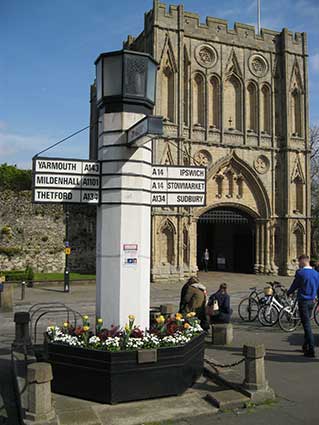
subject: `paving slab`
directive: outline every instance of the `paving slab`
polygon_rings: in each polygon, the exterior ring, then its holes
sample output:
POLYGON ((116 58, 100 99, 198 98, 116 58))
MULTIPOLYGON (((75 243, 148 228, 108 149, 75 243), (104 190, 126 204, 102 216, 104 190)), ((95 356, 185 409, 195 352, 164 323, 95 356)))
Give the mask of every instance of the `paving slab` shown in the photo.
POLYGON ((58 423, 61 425, 100 425, 102 423, 96 413, 95 413, 93 408, 89 407, 84 409, 80 409, 61 412, 57 415, 58 417, 58 423))
POLYGON ((218 410, 205 400, 203 395, 199 394, 194 390, 189 390, 184 395, 176 397, 171 397, 144 401, 121 404, 113 406, 105 406, 93 407, 99 417, 103 425, 137 425, 165 421, 171 421, 172 424, 179 419, 190 417, 197 417, 206 414, 213 415, 218 410))

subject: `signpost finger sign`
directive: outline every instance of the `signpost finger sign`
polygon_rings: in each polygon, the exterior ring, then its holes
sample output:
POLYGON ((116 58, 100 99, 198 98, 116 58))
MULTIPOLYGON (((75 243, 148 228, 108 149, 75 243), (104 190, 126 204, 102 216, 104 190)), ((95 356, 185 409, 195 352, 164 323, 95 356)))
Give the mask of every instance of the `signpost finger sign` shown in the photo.
POLYGON ((183 167, 177 166, 154 166, 152 170, 152 195, 151 200, 152 206, 204 206, 206 203, 206 167, 201 167, 187 166, 183 167))
MULTIPOLYGON (((100 161, 71 160, 59 158, 44 158, 36 157, 33 161, 33 202, 38 203, 82 203, 99 204, 100 200, 100 161)), ((184 166, 152 166, 151 206, 204 206, 206 203, 206 167, 184 166)))
POLYGON ((33 160, 33 203, 83 203, 98 204, 100 199, 100 163, 95 161, 63 159, 61 158, 53 158, 35 157, 33 160))

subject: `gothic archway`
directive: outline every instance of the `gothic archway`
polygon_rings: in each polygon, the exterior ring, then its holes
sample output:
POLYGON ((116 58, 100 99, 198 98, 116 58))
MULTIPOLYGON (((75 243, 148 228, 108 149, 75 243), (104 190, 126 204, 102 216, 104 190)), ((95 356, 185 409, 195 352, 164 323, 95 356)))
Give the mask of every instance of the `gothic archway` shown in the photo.
MULTIPOLYGON (((272 241, 270 232, 271 224, 270 204, 266 189, 257 172, 234 152, 218 160, 208 171, 207 186, 207 207, 196 210, 197 226, 197 259, 200 267, 201 250, 206 248, 202 246, 209 243, 213 251, 212 270, 217 270, 217 256, 222 251, 227 251, 226 266, 227 271, 266 273, 264 272, 272 272, 271 265, 273 261, 274 251, 270 249, 272 241), (216 215, 218 211, 219 219, 214 218, 210 223, 204 223, 205 214, 216 215), (224 219, 233 217, 234 223, 230 222, 228 228, 222 222, 218 226, 218 220, 222 220, 220 216, 224 219), (228 241, 228 246, 223 247, 222 238, 228 241), (237 229, 234 225, 238 218, 240 225, 237 229), (246 254, 246 259, 240 256, 246 254)), ((260 158, 267 169, 267 157, 260 158)))
MULTIPOLYGON (((239 157, 234 150, 230 154, 225 156, 218 161, 208 170, 207 181, 208 192, 207 193, 207 207, 202 209, 197 209, 197 218, 207 210, 219 204, 228 203, 232 203, 242 209, 248 208, 258 217, 266 219, 270 218, 270 203, 268 195, 263 183, 257 172, 246 162, 239 157)), ((265 167, 267 167, 267 158, 262 159, 265 163, 265 167)))
POLYGON ((205 249, 208 249, 210 255, 209 262, 209 270, 244 273, 253 273, 255 264, 255 218, 242 209, 226 205, 210 209, 204 213, 198 218, 197 227, 197 263, 200 270, 202 267, 202 259, 205 249))

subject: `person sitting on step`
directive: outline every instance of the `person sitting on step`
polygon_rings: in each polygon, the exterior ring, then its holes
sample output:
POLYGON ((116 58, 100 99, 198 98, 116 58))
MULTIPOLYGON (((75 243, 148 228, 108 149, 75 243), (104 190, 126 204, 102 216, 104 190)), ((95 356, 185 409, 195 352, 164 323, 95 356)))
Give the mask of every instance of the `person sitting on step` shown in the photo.
POLYGON ((209 317, 211 324, 221 324, 226 323, 224 324, 230 323, 231 320, 232 310, 230 306, 230 297, 227 291, 227 283, 222 283, 218 291, 210 296, 207 306, 207 313, 209 317))
POLYGON ((194 277, 189 278, 182 288, 181 295, 179 313, 186 314, 190 312, 195 312, 197 317, 200 321, 201 326, 205 331, 209 329, 209 325, 206 318, 206 313, 205 309, 206 305, 207 295, 206 287, 201 283, 197 277, 193 276, 194 277))

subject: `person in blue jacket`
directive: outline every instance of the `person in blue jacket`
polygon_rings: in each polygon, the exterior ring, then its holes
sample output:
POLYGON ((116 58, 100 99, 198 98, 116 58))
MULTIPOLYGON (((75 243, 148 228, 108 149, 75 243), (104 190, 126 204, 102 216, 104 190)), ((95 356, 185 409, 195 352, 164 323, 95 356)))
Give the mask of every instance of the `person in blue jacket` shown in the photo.
POLYGON ((220 286, 219 290, 215 293, 211 295, 208 302, 208 306, 211 306, 215 300, 218 302, 218 312, 214 315, 210 316, 210 324, 223 324, 230 323, 231 320, 232 310, 230 306, 230 297, 227 291, 227 284, 223 282, 220 286))
POLYGON ((319 285, 319 273, 310 266, 310 258, 306 255, 301 255, 298 259, 300 268, 296 272, 294 281, 286 294, 290 295, 297 290, 297 298, 300 316, 304 331, 304 342, 302 349, 306 357, 315 357, 315 350, 314 337, 311 326, 311 317, 313 310, 316 297, 318 297, 319 285))

